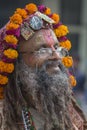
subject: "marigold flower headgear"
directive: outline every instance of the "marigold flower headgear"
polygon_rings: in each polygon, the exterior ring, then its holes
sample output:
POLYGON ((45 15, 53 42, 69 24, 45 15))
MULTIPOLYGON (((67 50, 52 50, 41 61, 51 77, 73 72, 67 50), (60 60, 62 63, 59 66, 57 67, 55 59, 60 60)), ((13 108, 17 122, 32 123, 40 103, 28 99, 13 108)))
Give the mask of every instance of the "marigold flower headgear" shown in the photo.
MULTIPOLYGON (((14 70, 14 65, 16 58, 17 60, 18 54, 17 48, 18 46, 18 42, 20 38, 21 34, 25 39, 26 40, 28 40, 34 32, 44 27, 44 26, 48 26, 48 25, 52 26, 52 27, 59 42, 59 46, 62 47, 67 48, 65 49, 70 50, 71 48, 71 43, 67 38, 66 36, 69 32, 68 28, 60 22, 60 18, 58 14, 54 13, 51 12, 50 8, 47 7, 43 5, 37 6, 35 4, 31 3, 29 4, 27 4, 24 9, 18 8, 16 10, 13 15, 14 16, 11 16, 9 21, 6 26, 2 29, 1 28, 0 37, 0 73, 0 86, 3 86, 7 84, 8 82, 9 73, 10 75, 14 70), (25 22, 28 20, 29 20, 29 22, 25 22), (34 22, 35 21, 37 22, 34 22), (46 23, 48 24, 45 24, 46 23)), ((73 63, 72 58, 73 57, 67 56, 62 59, 63 64, 67 67, 71 67, 73 63)), ((74 83, 75 85, 75 82, 74 83)))

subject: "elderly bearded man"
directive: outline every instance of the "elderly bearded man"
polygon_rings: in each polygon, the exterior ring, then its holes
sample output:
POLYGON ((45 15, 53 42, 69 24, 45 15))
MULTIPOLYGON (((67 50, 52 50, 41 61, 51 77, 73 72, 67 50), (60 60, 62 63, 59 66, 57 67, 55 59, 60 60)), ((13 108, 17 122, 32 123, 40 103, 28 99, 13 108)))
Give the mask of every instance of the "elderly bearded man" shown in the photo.
MULTIPOLYGON (((15 25, 15 18, 14 21, 12 16, 10 20, 10 21, 6 26, 8 27, 3 28, 0 35, 1 39, 1 43, 5 44, 2 51, 4 53, 4 57, 2 53, 2 57, 2 58, 5 63, 12 63, 14 59, 15 58, 11 59, 11 53, 9 58, 5 50, 12 49, 18 50, 19 55, 15 63, 15 67, 14 72, 10 75, 9 76, 9 80, 4 90, 4 98, 3 105, 4 103, 3 112, 4 110, 3 119, 3 125, 4 123, 2 130, 36 130, 74 130, 79 129, 75 125, 70 116, 69 105, 71 102, 71 97, 70 81, 68 71, 65 67, 62 62, 62 58, 68 54, 68 53, 67 49, 60 47, 59 46, 58 38, 56 36, 53 30, 53 28, 52 24, 54 24, 54 20, 53 20, 47 16, 37 11, 34 11, 30 16, 30 11, 28 17, 22 21, 20 31, 18 26, 18 29, 13 29, 13 22, 15 25), (18 46, 15 46, 11 44, 9 44, 9 48, 5 43, 9 43, 6 36, 8 36, 9 35, 13 37, 15 36, 20 38, 19 39, 18 46), (16 30, 17 33, 15 33, 15 30, 16 30), (5 62, 8 61, 10 62, 5 62)), ((36 5, 32 4, 30 4, 26 6, 27 13, 29 10, 31 5, 33 6, 32 7, 36 9, 36 5)), ((17 10, 16 15, 18 16, 18 12, 21 12, 17 10)), ((41 11, 39 7, 38 6, 38 10, 41 11)), ((19 13, 19 14, 23 15, 23 13, 19 13)), ((81 120, 82 124, 83 120, 81 120)), ((25 10, 20 10, 23 11, 25 10)))

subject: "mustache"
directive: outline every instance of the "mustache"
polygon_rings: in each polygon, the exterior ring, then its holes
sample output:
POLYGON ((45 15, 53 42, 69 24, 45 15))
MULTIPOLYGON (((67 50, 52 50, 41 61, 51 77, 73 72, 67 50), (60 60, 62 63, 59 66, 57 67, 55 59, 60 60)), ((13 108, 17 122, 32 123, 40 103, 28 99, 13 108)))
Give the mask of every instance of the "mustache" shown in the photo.
POLYGON ((61 60, 46 60, 42 66, 40 67, 42 68, 38 68, 38 63, 36 66, 36 72, 42 70, 46 71, 47 68, 52 67, 57 67, 58 66, 60 68, 61 72, 66 73, 67 73, 67 71, 61 60))
POLYGON ((61 67, 62 65, 61 61, 57 60, 59 61, 46 61, 45 64, 46 67, 56 66, 61 67))

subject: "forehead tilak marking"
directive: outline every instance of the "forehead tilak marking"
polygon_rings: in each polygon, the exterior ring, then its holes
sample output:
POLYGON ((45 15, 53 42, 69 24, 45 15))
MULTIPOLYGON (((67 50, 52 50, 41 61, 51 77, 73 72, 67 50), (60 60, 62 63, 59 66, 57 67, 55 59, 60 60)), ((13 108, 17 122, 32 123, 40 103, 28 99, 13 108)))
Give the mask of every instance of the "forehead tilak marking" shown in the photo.
POLYGON ((58 43, 58 41, 56 37, 51 29, 47 30, 46 29, 43 33, 43 36, 46 41, 46 43, 50 46, 55 45, 53 44, 58 43))

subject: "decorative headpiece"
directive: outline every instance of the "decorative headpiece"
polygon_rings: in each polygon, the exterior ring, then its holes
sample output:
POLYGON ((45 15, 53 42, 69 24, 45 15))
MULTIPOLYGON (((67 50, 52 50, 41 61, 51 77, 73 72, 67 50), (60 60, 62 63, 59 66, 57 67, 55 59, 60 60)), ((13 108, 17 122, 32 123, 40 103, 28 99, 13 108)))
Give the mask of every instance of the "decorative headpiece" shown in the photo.
MULTIPOLYGON (((66 36, 69 32, 67 26, 63 25, 60 21, 60 19, 59 15, 55 13, 51 13, 51 9, 43 5, 39 6, 34 5, 36 4, 31 3, 29 4, 27 4, 24 9, 18 8, 16 10, 13 15, 14 16, 11 16, 9 21, 5 27, 1 30, 0 37, 0 86, 3 86, 7 84, 8 82, 9 73, 10 75, 14 70, 14 66, 15 60, 16 60, 18 56, 18 52, 17 48, 18 46, 18 42, 21 36, 26 40, 28 40, 35 32, 36 31, 41 29, 42 28, 51 26, 55 33, 55 34, 58 39, 59 43, 59 46, 62 47, 67 48, 65 49, 70 50, 71 48, 71 43, 67 38, 66 36)), ((73 63, 72 58, 73 57, 68 56, 63 58, 62 59, 63 64, 67 67, 71 67, 73 63)), ((72 86, 75 86, 76 82, 73 76, 71 74, 70 79, 71 77, 72 86)))

